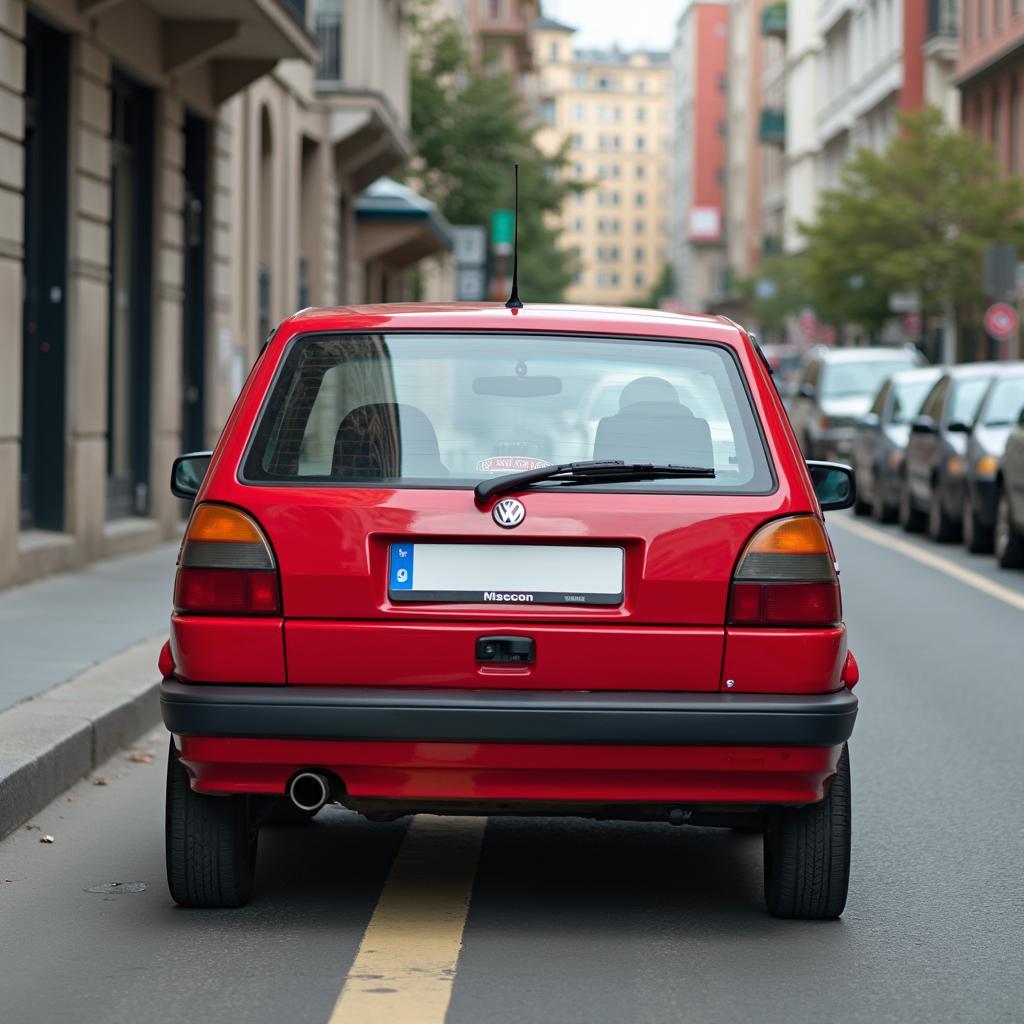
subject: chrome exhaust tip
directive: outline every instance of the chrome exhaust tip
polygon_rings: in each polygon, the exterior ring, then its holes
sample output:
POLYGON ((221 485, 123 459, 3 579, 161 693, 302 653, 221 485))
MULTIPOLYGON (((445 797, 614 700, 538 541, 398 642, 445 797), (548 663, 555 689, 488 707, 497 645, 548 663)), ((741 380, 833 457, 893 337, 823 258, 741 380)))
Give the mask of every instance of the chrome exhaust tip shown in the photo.
POLYGON ((294 776, 289 785, 288 796, 295 807, 303 811, 310 812, 318 811, 330 799, 330 783, 327 777, 315 772, 304 771, 294 776))

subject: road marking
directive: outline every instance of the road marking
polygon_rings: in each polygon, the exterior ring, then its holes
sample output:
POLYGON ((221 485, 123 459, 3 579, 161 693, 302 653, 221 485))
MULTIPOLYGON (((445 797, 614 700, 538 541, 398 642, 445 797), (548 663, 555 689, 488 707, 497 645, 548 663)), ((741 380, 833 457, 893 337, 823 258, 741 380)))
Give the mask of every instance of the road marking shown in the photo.
POLYGON ((378 1020, 393 1024, 443 1024, 451 996, 476 868, 487 818, 416 816, 408 829, 328 1024, 364 1024, 378 1020))
POLYGON ((898 552, 997 599, 1019 610, 1024 610, 1024 594, 991 580, 984 576, 906 541, 890 536, 878 529, 847 519, 835 518, 828 523, 829 527, 836 525, 871 542, 898 552))

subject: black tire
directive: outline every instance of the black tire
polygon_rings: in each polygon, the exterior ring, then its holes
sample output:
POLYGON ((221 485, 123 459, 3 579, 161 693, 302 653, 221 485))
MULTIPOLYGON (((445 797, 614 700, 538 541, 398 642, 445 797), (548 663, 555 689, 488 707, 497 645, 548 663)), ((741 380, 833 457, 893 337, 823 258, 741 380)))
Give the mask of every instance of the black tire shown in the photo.
POLYGON ((898 514, 899 523, 905 532, 912 533, 920 532, 925 526, 925 516, 913 506, 908 480, 904 478, 901 484, 900 500, 898 514))
POLYGON ((174 901, 183 907, 204 908, 233 908, 243 906, 250 899, 255 864, 258 832, 251 824, 247 796, 213 796, 194 793, 187 772, 179 761, 177 750, 172 740, 168 760, 166 799, 166 866, 169 890, 174 901))
POLYGON ((988 554, 993 551, 994 539, 994 531, 978 522, 972 498, 968 490, 964 503, 962 520, 963 526, 963 539, 966 549, 972 554, 988 554))
POLYGON ((784 808, 772 816, 764 838, 765 901, 771 914, 777 917, 795 919, 839 919, 845 907, 849 883, 851 836, 851 792, 848 748, 844 745, 837 768, 824 801, 799 808, 784 808))
POLYGON ((893 523, 897 521, 899 511, 898 506, 886 502, 880 496, 875 498, 872 504, 872 518, 877 522, 883 524, 893 523))
POLYGON ((855 515, 863 517, 868 516, 872 513, 873 503, 863 499, 858 495, 855 499, 853 511, 855 515))
POLYGON ((948 543, 958 539, 958 525, 947 513, 943 502, 941 484, 939 480, 934 480, 932 486, 927 523, 927 531, 930 538, 939 543, 948 543))
POLYGON ((999 565, 1004 568, 1024 568, 1024 535, 1015 527, 1007 492, 1001 488, 998 496, 995 531, 994 532, 994 549, 999 565))

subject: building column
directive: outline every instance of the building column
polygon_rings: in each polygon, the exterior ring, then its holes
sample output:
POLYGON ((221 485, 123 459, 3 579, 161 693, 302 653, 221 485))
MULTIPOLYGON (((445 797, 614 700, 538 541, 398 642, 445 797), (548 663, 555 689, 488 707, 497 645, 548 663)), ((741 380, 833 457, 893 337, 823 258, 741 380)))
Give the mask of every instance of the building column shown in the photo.
POLYGON ((170 493, 168 484, 172 461, 181 451, 181 427, 183 372, 182 367, 184 280, 184 107, 181 101, 167 90, 157 93, 154 168, 154 194, 156 201, 154 224, 154 282, 152 337, 152 436, 150 486, 150 515, 159 522, 162 535, 168 537, 175 535, 181 515, 180 503, 170 493))
POLYGON ((111 70, 110 59, 82 36, 72 37, 70 124, 70 192, 67 349, 68 397, 68 505, 67 530, 77 539, 80 560, 90 560, 102 555, 105 520, 107 468, 108 337, 110 273, 111 164, 110 135, 111 98, 109 88, 111 70))
POLYGON ((0 4, 0 309, 5 313, 0 335, 0 448, 0 587, 16 578, 18 564, 22 358, 22 294, 24 153, 23 146, 24 105, 23 100, 25 64, 24 58, 25 6, 20 2, 0 4))

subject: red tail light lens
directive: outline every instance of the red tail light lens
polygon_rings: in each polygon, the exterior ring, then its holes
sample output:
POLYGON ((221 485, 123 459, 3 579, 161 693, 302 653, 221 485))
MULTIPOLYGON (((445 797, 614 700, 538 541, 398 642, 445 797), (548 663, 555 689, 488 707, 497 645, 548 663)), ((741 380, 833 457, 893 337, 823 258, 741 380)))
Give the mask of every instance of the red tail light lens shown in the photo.
POLYGON ((779 627, 829 627, 839 624, 842 618, 841 595, 830 547, 820 521, 814 516, 800 516, 769 523, 754 535, 743 552, 734 575, 727 623, 736 626, 779 627))
POLYGON ((182 544, 175 585, 174 610, 179 613, 236 615, 279 615, 281 606, 278 573, 273 554, 260 528, 249 515, 233 507, 208 504, 196 508, 182 544))

